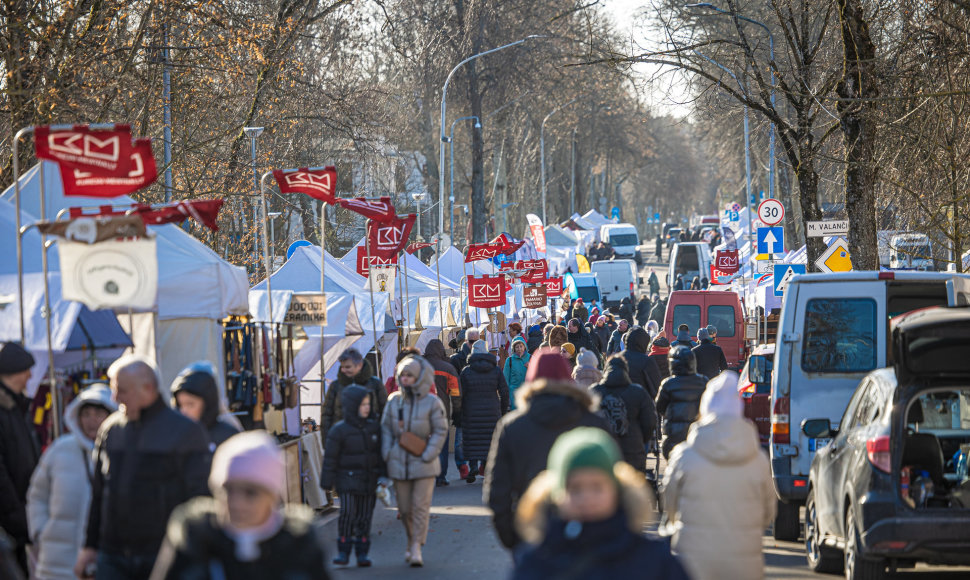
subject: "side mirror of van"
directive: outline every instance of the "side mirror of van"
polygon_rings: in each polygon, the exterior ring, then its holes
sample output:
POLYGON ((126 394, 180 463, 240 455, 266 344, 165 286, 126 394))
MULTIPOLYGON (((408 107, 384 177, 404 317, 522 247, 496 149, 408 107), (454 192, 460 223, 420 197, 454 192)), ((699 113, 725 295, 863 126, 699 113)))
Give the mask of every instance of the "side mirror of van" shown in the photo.
POLYGON ((826 418, 821 418, 819 419, 806 419, 802 421, 801 428, 802 432, 807 436, 811 438, 831 438, 837 433, 832 430, 830 420, 826 418))

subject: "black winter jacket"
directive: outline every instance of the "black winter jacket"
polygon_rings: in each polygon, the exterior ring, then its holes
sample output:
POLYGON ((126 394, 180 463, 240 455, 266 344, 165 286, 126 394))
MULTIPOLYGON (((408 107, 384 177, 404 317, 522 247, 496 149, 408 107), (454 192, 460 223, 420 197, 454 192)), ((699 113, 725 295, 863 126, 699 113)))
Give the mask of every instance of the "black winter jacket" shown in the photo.
POLYGON ((219 508, 212 498, 197 498, 181 506, 173 513, 166 539, 151 576, 151 580, 216 580, 221 578, 237 580, 259 580, 270 578, 293 580, 330 580, 329 567, 318 528, 314 523, 314 513, 306 506, 290 504, 283 508, 281 528, 275 535, 259 543, 260 555, 255 561, 241 562, 236 555, 236 543, 224 530, 219 521, 219 508))
POLYGON ((636 312, 636 321, 639 326, 645 326, 649 319, 649 316, 652 305, 648 298, 644 297, 637 303, 636 312))
POLYGON ((618 312, 618 317, 627 321, 628 325, 633 326, 634 322, 633 310, 630 299, 626 297, 624 297, 619 307, 618 312))
POLYGON ((662 328, 664 325, 665 314, 667 305, 665 300, 661 299, 650 308, 649 320, 653 320, 657 322, 658 326, 662 328))
POLYGON ((194 497, 208 495, 208 480, 211 458, 208 436, 202 426, 170 408, 160 399, 141 411, 139 420, 129 420, 122 411, 114 412, 102 425, 95 445, 95 465, 85 547, 95 548, 111 553, 129 552, 140 555, 153 555, 157 553, 165 534, 168 519, 176 507, 194 497))
POLYGON ((692 351, 695 356, 697 367, 697 373, 710 379, 715 377, 728 368, 725 356, 723 350, 709 340, 703 340, 699 345, 694 347, 692 351))
POLYGON ((577 333, 568 332, 568 325, 567 330, 568 341, 574 345, 577 355, 582 347, 599 355, 600 351, 597 347, 597 345, 590 335, 589 331, 581 322, 577 333))
POLYGON ((370 362, 365 359, 359 373, 353 377, 348 377, 338 371, 337 379, 331 382, 326 392, 322 412, 320 428, 323 433, 327 433, 336 423, 343 419, 343 413, 340 394, 343 388, 353 384, 364 386, 370 389, 374 395, 375 409, 375 414, 378 418, 382 415, 387 399, 387 392, 378 377, 374 375, 370 362))
POLYGON ((510 410, 509 388, 502 372, 498 367, 495 355, 488 353, 471 355, 468 365, 460 374, 461 401, 461 423, 463 438, 463 450, 465 459, 471 461, 484 461, 488 456, 494 429, 500 418, 510 410))
POLYGON ((664 417, 663 432, 665 437, 664 449, 668 451, 678 444, 686 440, 690 425, 699 417, 700 400, 706 387, 707 380, 703 376, 696 374, 696 369, 693 365, 679 364, 672 365, 673 376, 662 381, 656 402, 657 412, 664 417))
POLYGON ((23 396, 15 393, 0 382, 0 527, 21 547, 29 541, 26 511, 26 498, 31 476, 39 460, 40 450, 36 432, 29 423, 27 417, 30 400, 23 396))
POLYGON ((526 553, 512 575, 512 580, 559 580, 577 578, 588 580, 612 580, 620 578, 636 578, 640 580, 688 580, 688 575, 665 542, 649 539, 630 530, 625 514, 620 510, 612 518, 599 522, 586 523, 580 526, 578 536, 567 533, 568 522, 556 516, 550 517, 543 542, 526 553))
POLYGON ((210 449, 214 452, 216 448, 229 438, 240 431, 235 426, 219 418, 221 405, 219 398, 218 386, 213 376, 207 372, 201 371, 195 371, 178 377, 172 386, 173 407, 178 408, 177 393, 184 392, 203 398, 204 404, 203 414, 200 421, 207 430, 211 444, 210 449))
POLYGON ((622 339, 624 332, 621 332, 618 328, 612 332, 612 333, 607 346, 607 355, 616 353, 621 352, 622 348, 622 339))
POLYGON ((644 387, 631 381, 622 359, 612 359, 607 362, 604 379, 589 388, 600 400, 600 415, 605 418, 620 447, 625 461, 640 471, 645 471, 647 454, 644 445, 655 438, 657 419, 655 404, 644 387))
POLYGON ((446 356, 443 344, 439 339, 431 339, 425 349, 425 358, 432 366, 435 372, 435 392, 444 405, 448 421, 452 423, 461 411, 461 402, 458 372, 446 356))
POLYGON ((470 345, 465 341, 454 354, 449 359, 451 363, 459 374, 468 364, 468 358, 470 354, 470 345))
POLYGON ((550 381, 540 379, 521 386, 517 397, 524 401, 524 405, 501 419, 495 431, 486 467, 483 498, 493 513, 493 525, 502 544, 510 549, 522 543, 514 527, 515 511, 519 500, 535 477, 546 468, 549 451, 559 435, 574 428, 584 426, 608 430, 605 420, 593 412, 593 399, 590 392, 577 386, 571 381, 550 381))
POLYGON ((367 495, 376 493, 378 479, 386 473, 381 453, 381 429, 380 418, 374 414, 373 397, 367 388, 356 385, 352 385, 343 389, 341 395, 343 408, 348 410, 348 415, 327 432, 320 487, 325 490, 336 488, 338 494, 350 493, 367 495), (371 397, 372 408, 369 417, 365 419, 360 417, 357 411, 365 397, 371 397))
POLYGON ((530 354, 534 353, 539 348, 542 343, 544 338, 542 329, 537 324, 529 329, 527 340, 527 349, 530 354))
POLYGON ((606 354, 612 332, 609 327, 605 324, 600 327, 593 325, 590 331, 591 336, 595 336, 598 340, 598 345, 600 353, 606 354))
POLYGON ((649 335, 642 327, 634 327, 627 335, 626 349, 621 353, 621 357, 626 361, 630 378, 632 382, 640 385, 646 389, 651 399, 655 399, 658 392, 661 379, 661 373, 656 363, 647 353, 650 341, 649 335))

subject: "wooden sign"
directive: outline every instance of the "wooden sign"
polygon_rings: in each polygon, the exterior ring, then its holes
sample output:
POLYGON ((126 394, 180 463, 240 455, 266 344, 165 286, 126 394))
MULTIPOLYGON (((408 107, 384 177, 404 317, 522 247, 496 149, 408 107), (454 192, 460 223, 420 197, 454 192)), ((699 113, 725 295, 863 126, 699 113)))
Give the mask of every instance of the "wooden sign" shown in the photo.
POLYGON ((305 326, 326 326, 327 322, 326 309, 326 299, 325 295, 319 293, 311 294, 293 294, 283 322, 291 324, 297 324, 305 326))
POLYGON ((523 307, 535 309, 545 307, 547 304, 547 293, 545 284, 536 284, 534 285, 527 285, 523 287, 523 307))

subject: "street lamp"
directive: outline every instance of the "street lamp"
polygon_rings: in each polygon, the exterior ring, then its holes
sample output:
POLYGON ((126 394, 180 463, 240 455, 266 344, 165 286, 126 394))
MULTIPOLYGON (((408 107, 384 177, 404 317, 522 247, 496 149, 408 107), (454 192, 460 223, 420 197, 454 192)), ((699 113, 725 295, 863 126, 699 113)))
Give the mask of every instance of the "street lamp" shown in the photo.
POLYGON ((540 131, 540 153, 541 175, 542 211, 543 226, 548 226, 546 207, 546 198, 547 196, 546 181, 545 147, 544 142, 544 127, 547 120, 554 114, 569 105, 580 99, 577 97, 554 109, 546 115, 541 124, 540 131))
MULTIPOLYGON (((251 140, 251 154, 252 168, 254 179, 254 195, 260 198, 259 206, 261 206, 264 218, 262 227, 264 240, 268 240, 267 226, 265 218, 266 209, 265 204, 265 198, 261 197, 261 193, 259 185, 259 179, 257 171, 256 140, 264 131, 264 127, 244 127, 243 131, 251 140)), ((259 246, 258 236, 254 236, 254 251, 255 263, 258 264, 259 246)), ((254 226, 259 223, 259 218, 260 212, 256 207, 256 202, 254 202, 254 226)), ((264 258, 268 259, 268 251, 264 251, 264 258)))
MULTIPOLYGON (((529 40, 543 38, 547 38, 543 35, 531 35, 517 41, 473 55, 459 62, 449 73, 443 85, 440 109, 440 139, 442 143, 439 147, 439 241, 444 237, 443 216, 443 193, 445 153, 444 148, 447 138, 445 134, 446 118, 446 100, 448 84, 455 72, 465 64, 477 58, 503 50, 523 43, 529 40)), ((438 248, 440 254, 441 248, 438 248)))
POLYGON ((417 206, 417 228, 418 232, 417 239, 420 241, 422 237, 421 234, 421 204, 427 196, 426 192, 417 192, 411 194, 412 199, 416 202, 417 206))
MULTIPOLYGON (((768 27, 762 22, 742 15, 735 12, 724 10, 710 3, 705 3, 686 4, 684 8, 701 8, 715 11, 723 15, 731 16, 760 27, 766 32, 769 40, 769 59, 771 62, 771 82, 770 103, 774 111, 775 105, 775 96, 776 78, 774 64, 773 35, 768 27)), ((774 198, 775 176, 775 122, 770 120, 769 149, 769 198, 774 198)))
MULTIPOLYGON (((450 135, 447 139, 449 144, 450 168, 450 193, 449 197, 450 207, 454 206, 455 199, 454 194, 454 134, 455 126, 459 121, 475 119, 474 129, 479 130, 482 128, 481 122, 477 116, 466 116, 455 120, 451 125, 450 135)), ((451 211, 450 229, 451 239, 454 240, 454 210, 451 211)))

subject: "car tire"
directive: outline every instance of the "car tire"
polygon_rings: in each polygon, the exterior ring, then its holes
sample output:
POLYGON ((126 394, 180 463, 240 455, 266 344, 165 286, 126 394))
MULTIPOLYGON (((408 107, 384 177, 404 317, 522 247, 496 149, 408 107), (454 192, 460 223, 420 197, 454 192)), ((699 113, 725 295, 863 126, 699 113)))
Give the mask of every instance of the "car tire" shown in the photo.
POLYGON ((800 535, 799 504, 795 502, 787 503, 777 500, 777 505, 776 514, 773 527, 773 536, 775 540, 782 541, 797 541, 800 535))
POLYGON ((804 532, 807 562, 810 569, 816 573, 839 574, 843 571, 844 557, 839 550, 822 544, 821 540, 822 536, 819 525, 813 489, 810 489, 806 501, 806 508, 804 532))
POLYGON ((850 506, 846 515, 844 566, 846 580, 877 580, 885 578, 886 562, 882 559, 870 559, 863 557, 859 550, 861 545, 859 532, 856 525, 852 507, 850 506))

